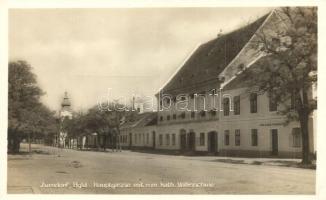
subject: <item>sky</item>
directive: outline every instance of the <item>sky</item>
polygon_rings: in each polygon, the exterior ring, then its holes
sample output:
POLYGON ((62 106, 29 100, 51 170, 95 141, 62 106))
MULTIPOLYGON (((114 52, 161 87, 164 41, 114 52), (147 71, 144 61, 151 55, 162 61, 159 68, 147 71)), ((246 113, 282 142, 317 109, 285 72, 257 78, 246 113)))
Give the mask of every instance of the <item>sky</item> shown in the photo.
POLYGON ((99 100, 107 96, 110 89, 110 99, 124 98, 131 99, 133 94, 153 97, 166 82, 175 72, 184 61, 198 45, 215 38, 219 32, 226 33, 245 25, 270 11, 271 8, 256 7, 252 8, 244 8, 116 8, 94 9, 10 9, 9 14, 9 61, 26 60, 32 67, 34 72, 37 76, 37 81, 46 94, 42 97, 42 101, 53 110, 59 110, 62 99, 66 90, 72 102, 73 111, 84 110, 97 104, 99 100))

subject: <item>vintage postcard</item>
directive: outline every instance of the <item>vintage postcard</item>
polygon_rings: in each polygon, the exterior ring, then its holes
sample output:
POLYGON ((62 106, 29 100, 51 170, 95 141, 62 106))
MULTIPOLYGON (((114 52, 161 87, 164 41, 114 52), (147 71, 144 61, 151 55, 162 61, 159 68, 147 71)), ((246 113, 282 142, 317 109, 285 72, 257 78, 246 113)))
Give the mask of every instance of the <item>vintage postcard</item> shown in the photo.
POLYGON ((8 8, 8 59, 5 67, 7 104, 3 105, 7 115, 4 134, 6 161, 6 182, 4 188, 7 197, 16 194, 48 194, 157 195, 191 194, 212 195, 304 195, 314 198, 318 196, 317 186, 319 159, 317 117, 320 107, 317 78, 320 74, 318 34, 320 6, 313 5, 227 6, 194 6, 156 6, 80 7, 8 8))

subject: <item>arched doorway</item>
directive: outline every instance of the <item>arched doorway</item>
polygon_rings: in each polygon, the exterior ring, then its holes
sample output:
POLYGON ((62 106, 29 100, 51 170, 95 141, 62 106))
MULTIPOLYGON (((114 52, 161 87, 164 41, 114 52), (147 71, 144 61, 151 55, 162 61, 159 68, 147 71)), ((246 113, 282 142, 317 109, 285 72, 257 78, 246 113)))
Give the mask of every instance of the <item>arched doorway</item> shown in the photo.
POLYGON ((185 151, 187 148, 187 141, 186 134, 186 130, 182 129, 180 131, 180 149, 181 151, 185 151))
POLYGON ((216 153, 218 148, 218 133, 216 131, 212 131, 208 133, 207 141, 208 147, 208 152, 211 153, 216 153))

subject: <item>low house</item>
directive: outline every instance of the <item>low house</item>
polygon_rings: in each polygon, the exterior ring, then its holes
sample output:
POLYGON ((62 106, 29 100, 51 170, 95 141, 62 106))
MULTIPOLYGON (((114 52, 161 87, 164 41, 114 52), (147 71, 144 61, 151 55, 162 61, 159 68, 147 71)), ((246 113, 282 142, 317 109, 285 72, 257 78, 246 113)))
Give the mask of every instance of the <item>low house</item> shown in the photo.
POLYGON ((157 112, 146 112, 144 113, 138 114, 128 117, 121 123, 120 128, 120 136, 119 140, 122 148, 129 149, 154 149, 156 148, 157 116, 157 112))

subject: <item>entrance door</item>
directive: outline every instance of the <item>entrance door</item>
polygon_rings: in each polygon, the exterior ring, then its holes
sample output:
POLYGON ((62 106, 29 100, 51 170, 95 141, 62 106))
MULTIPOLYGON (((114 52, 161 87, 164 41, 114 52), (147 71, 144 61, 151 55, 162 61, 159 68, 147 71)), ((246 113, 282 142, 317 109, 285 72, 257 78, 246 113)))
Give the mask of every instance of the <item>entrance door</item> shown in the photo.
POLYGON ((193 151, 195 151, 195 132, 189 132, 188 136, 189 134, 188 141, 188 150, 193 151))
POLYGON ((207 141, 208 147, 208 151, 209 153, 213 153, 217 152, 217 132, 213 131, 208 133, 208 139, 207 137, 208 143, 207 141))
POLYGON ((278 155, 278 131, 277 129, 273 129, 271 130, 272 146, 272 155, 278 155))
POLYGON ((156 134, 154 130, 152 133, 153 147, 153 149, 155 149, 156 143, 156 134))
POLYGON ((180 149, 181 151, 185 151, 187 148, 187 144, 186 131, 184 130, 180 130, 180 149))

